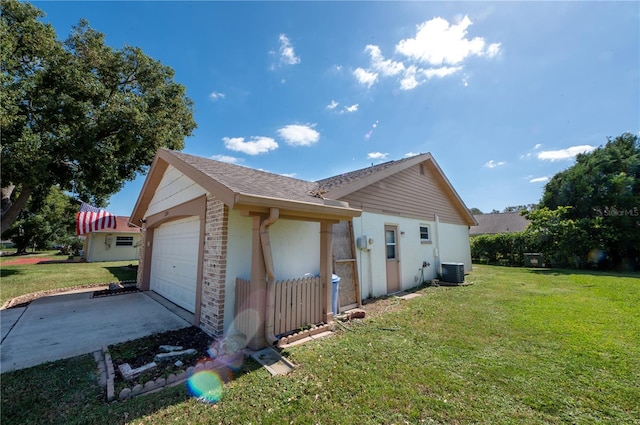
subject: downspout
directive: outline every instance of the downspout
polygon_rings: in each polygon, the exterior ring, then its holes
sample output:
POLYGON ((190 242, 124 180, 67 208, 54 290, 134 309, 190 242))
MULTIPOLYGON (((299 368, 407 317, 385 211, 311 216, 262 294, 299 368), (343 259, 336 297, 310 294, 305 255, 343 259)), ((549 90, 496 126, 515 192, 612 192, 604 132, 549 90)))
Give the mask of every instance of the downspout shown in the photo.
POLYGON ((441 267, 440 250, 439 237, 439 224, 440 222, 439 217, 436 213, 435 218, 435 226, 436 230, 435 237, 435 242, 436 246, 435 249, 434 256, 436 260, 436 273, 441 276, 442 272, 441 267))
POLYGON ((273 263, 273 259, 270 242, 269 227, 277 221, 279 217, 279 208, 270 208, 270 214, 268 218, 260 224, 260 238, 267 277, 267 281, 265 319, 265 337, 269 345, 275 344, 278 340, 274 334, 275 288, 275 276, 273 263))

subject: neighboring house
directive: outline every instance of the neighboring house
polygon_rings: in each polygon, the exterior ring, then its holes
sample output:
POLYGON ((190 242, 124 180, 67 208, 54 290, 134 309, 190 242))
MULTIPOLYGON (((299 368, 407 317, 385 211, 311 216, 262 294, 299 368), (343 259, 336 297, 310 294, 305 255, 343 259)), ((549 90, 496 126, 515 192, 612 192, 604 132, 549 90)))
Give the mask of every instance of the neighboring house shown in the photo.
POLYGON ((476 222, 429 153, 386 163, 316 182, 305 181, 177 152, 161 149, 157 154, 132 213, 131 222, 142 224, 144 229, 138 280, 139 289, 154 291, 194 314, 194 323, 216 339, 236 331, 245 334, 251 349, 273 344, 280 336, 310 324, 332 321, 332 274, 340 275, 340 310, 360 304, 362 299, 408 289, 436 276, 441 261, 463 262, 467 271, 471 268, 468 230, 476 222))
POLYGON ((85 234, 84 257, 87 262, 121 261, 130 260, 138 260, 140 255, 141 235, 141 228, 129 224, 129 217, 119 216, 116 219, 116 229, 111 228, 85 234))
POLYGON ((473 215, 478 224, 477 226, 470 228, 469 233, 470 236, 485 234, 511 233, 524 231, 531 222, 518 212, 512 212, 508 213, 499 213, 483 214, 473 215))

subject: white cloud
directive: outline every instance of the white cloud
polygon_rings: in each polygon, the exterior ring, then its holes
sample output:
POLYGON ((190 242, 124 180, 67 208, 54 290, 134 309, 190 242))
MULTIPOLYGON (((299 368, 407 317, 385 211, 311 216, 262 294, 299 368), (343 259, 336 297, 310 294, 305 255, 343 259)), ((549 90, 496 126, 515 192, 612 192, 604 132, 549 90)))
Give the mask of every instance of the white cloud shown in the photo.
POLYGON ((549 179, 549 177, 545 177, 547 176, 544 177, 534 178, 529 181, 531 183, 536 183, 547 182, 549 179))
POLYGON ((326 106, 327 109, 334 109, 340 104, 334 100, 332 100, 331 103, 326 106))
POLYGON ((400 88, 403 90, 411 90, 418 86, 422 82, 418 82, 416 78, 417 67, 414 65, 412 65, 405 71, 404 76, 400 82, 400 88))
POLYGON ((418 25, 415 37, 401 40, 396 46, 396 52, 400 53, 415 61, 436 66, 441 66, 445 64, 454 65, 460 64, 470 55, 495 57, 500 51, 501 43, 492 43, 487 49, 485 40, 481 37, 467 38, 467 29, 473 23, 466 15, 459 23, 451 25, 446 19, 437 17, 418 25))
POLYGON ((507 163, 503 161, 501 161, 497 162, 493 160, 491 160, 486 163, 483 165, 487 168, 489 168, 491 169, 496 167, 505 165, 507 163))
POLYGON ((453 74, 461 70, 463 67, 458 66, 456 67, 444 67, 424 69, 421 70, 424 75, 428 78, 439 77, 437 78, 442 78, 449 75, 453 74))
POLYGON ((295 125, 288 125, 277 130, 277 132, 288 145, 295 146, 310 146, 319 141, 320 133, 313 128, 316 124, 304 125, 293 124, 295 125))
POLYGON ((542 144, 536 144, 533 148, 533 150, 537 150, 541 148, 542 146, 542 144))
POLYGON ((234 164, 245 161, 241 158, 233 157, 234 156, 222 155, 214 155, 210 158, 212 159, 223 162, 234 164))
MULTIPOLYGON (((443 78, 459 72, 463 69, 463 61, 472 56, 494 57, 500 54, 501 48, 501 43, 492 43, 488 45, 482 37, 467 38, 467 30, 473 24, 468 16, 464 16, 458 23, 451 24, 445 19, 437 17, 418 25, 414 37, 401 40, 396 44, 395 53, 406 57, 405 61, 386 59, 382 54, 380 47, 372 44, 366 45, 365 50, 370 56, 370 64, 368 68, 358 67, 353 73, 360 84, 370 87, 381 79, 387 77, 398 77, 401 90, 412 90, 432 78, 443 78)), ((464 76, 462 82, 463 86, 468 86, 468 77, 464 76)))
POLYGON ((350 106, 345 106, 344 111, 349 112, 356 112, 358 109, 359 104, 354 104, 350 106))
POLYGON ((285 34, 279 34, 280 48, 280 61, 286 64, 293 65, 300 63, 300 57, 296 55, 293 46, 290 42, 288 38, 285 34))
POLYGON ((369 88, 375 83, 378 77, 378 74, 373 72, 368 71, 362 68, 358 67, 353 73, 356 78, 360 84, 365 85, 369 88))
POLYGON ((386 159, 389 154, 387 153, 376 152, 372 152, 367 155, 368 160, 369 159, 386 159))
POLYGON ((575 146, 564 149, 558 150, 541 151, 536 154, 537 158, 541 160, 557 161, 560 160, 568 160, 572 159, 576 156, 581 153, 587 153, 592 151, 596 149, 596 147, 588 145, 581 145, 579 146, 575 146))
POLYGON ((279 147, 277 143, 273 138, 258 136, 253 136, 248 142, 242 137, 234 137, 236 138, 223 137, 222 139, 227 149, 251 155, 256 155, 266 153, 279 147))
POLYGON ((398 74, 404 71, 405 67, 403 63, 395 61, 389 59, 385 60, 381 53, 381 51, 379 47, 375 45, 367 45, 364 50, 370 53, 372 67, 375 71, 379 71, 383 76, 393 76, 398 74))
POLYGON ((281 173, 280 175, 282 176, 294 178, 297 176, 297 173, 281 173))
POLYGON ((420 153, 413 152, 409 152, 404 155, 405 158, 412 157, 418 155, 420 155, 420 153))
POLYGON ((222 100, 220 99, 225 99, 226 95, 223 93, 213 91, 215 92, 210 93, 209 98, 213 101, 222 100))

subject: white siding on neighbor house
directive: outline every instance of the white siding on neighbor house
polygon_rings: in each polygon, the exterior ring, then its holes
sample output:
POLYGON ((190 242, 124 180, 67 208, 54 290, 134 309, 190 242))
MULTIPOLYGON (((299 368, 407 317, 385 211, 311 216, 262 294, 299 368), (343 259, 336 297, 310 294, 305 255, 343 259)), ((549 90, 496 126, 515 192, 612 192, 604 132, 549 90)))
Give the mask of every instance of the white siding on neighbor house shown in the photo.
POLYGON ((464 268, 465 272, 470 272, 472 268, 468 227, 439 222, 440 236, 439 240, 440 248, 440 258, 441 262, 464 263, 464 268))
POLYGON ((386 268, 386 255, 384 225, 398 225, 398 237, 400 264, 400 284, 401 290, 406 290, 419 285, 423 281, 435 278, 437 274, 437 264, 436 251, 440 242, 439 251, 442 261, 465 262, 465 268, 470 264, 468 229, 466 225, 443 224, 432 221, 363 212, 361 217, 353 219, 354 231, 354 239, 364 236, 374 241, 369 246, 369 251, 358 249, 356 254, 362 299, 387 295, 386 268), (423 243, 420 239, 420 226, 429 226, 431 243, 423 243), (422 272, 422 265, 424 261, 430 264, 422 272), (464 259, 468 256, 468 262, 464 259), (440 234, 435 233, 439 230, 440 234))
POLYGON ((172 207, 194 199, 205 194, 205 190, 172 166, 168 166, 154 195, 144 215, 149 216, 163 211, 172 207))
POLYGON ((110 233, 94 232, 87 235, 85 258, 87 262, 121 261, 131 260, 136 262, 139 258, 140 244, 141 236, 139 232, 133 233, 110 233), (133 237, 133 241, 132 246, 116 246, 117 236, 124 237, 133 237))

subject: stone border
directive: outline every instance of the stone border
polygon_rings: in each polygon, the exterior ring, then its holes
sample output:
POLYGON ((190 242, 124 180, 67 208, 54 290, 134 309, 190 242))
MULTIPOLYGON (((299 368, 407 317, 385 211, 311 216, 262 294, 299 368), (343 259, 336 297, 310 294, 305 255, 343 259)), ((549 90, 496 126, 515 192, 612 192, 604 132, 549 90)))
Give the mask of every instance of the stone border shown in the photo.
POLYGON ((112 283, 118 283, 125 284, 136 283, 136 280, 127 280, 123 281, 115 282, 93 283, 95 284, 78 285, 71 287, 59 288, 26 294, 7 300, 0 308, 0 310, 8 309, 21 304, 28 303, 40 298, 52 295, 84 289, 88 289, 106 286, 112 283))
MULTIPOLYGON (((225 368, 225 359, 238 353, 215 360, 211 360, 191 366, 177 374, 169 374, 167 378, 160 377, 154 380, 147 381, 144 385, 138 384, 131 388, 127 387, 123 388, 117 396, 117 400, 121 401, 138 396, 160 391, 166 387, 172 387, 183 383, 191 376, 195 373, 206 370, 221 372, 221 369, 225 368)), ((100 383, 103 388, 106 387, 106 397, 108 403, 116 400, 114 381, 115 377, 115 371, 111 357, 108 351, 108 347, 104 346, 101 351, 93 353, 101 373, 100 383)), ((225 382, 229 380, 226 373, 219 373, 225 382)), ((245 356, 245 352, 240 354, 245 356)))
POLYGON ((291 335, 283 337, 278 341, 277 346, 281 348, 285 346, 288 346, 294 342, 317 335, 322 333, 329 332, 333 331, 334 327, 330 324, 322 324, 324 325, 314 326, 310 329, 295 333, 291 335))

